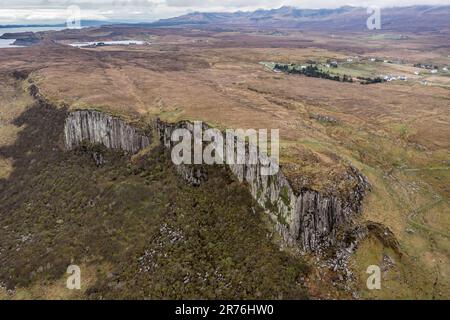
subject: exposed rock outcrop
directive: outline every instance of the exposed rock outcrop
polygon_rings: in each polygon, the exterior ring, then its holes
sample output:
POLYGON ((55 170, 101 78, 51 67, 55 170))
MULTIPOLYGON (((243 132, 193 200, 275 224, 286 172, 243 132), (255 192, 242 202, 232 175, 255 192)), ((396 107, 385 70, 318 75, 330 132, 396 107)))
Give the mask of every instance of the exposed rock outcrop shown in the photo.
POLYGON ((316 120, 320 122, 332 124, 336 124, 340 122, 336 119, 330 116, 318 114, 311 114, 310 117, 310 119, 312 119, 316 120))
POLYGON ((399 255, 401 256, 402 254, 399 243, 393 232, 387 227, 379 223, 374 222, 370 221, 366 221, 366 226, 368 233, 373 235, 382 243, 384 247, 390 248, 399 255))
POLYGON ((193 165, 185 165, 181 164, 183 165, 176 165, 175 167, 177 172, 185 181, 194 186, 200 186, 203 181, 207 180, 208 175, 207 174, 207 173, 202 167, 193 165))
MULTIPOLYGON (((325 195, 317 191, 308 189, 294 190, 286 177, 281 170, 273 176, 262 175, 262 169, 267 167, 267 162, 273 167, 278 166, 266 155, 261 154, 247 145, 247 159, 253 157, 257 159, 257 164, 232 165, 228 167, 240 181, 248 183, 253 196, 260 205, 269 213, 276 224, 278 230, 287 242, 300 245, 304 250, 315 251, 335 244, 340 241, 339 236, 344 237, 346 229, 350 230, 352 217, 361 210, 362 201, 369 186, 368 180, 354 168, 350 168, 349 177, 355 181, 355 187, 344 197, 325 195)), ((172 148, 171 137, 172 133, 175 129, 184 128, 193 132, 193 125, 188 122, 182 122, 175 124, 169 124, 158 121, 157 126, 161 141, 168 149, 172 148)), ((183 171, 188 180, 196 178, 183 171)))
POLYGON ((136 153, 142 149, 150 145, 151 141, 150 136, 146 135, 138 129, 131 126, 122 120, 118 118, 101 112, 89 110, 78 110, 70 113, 66 119, 64 136, 66 148, 70 150, 84 142, 89 142, 95 144, 100 144, 111 149, 117 149, 132 153, 136 153))
MULTIPOLYGON (((345 235, 353 229, 352 219, 361 209, 362 201, 369 186, 367 179, 354 168, 349 168, 348 177, 354 181, 354 188, 343 196, 329 195, 310 189, 294 190, 286 176, 279 169, 275 175, 265 175, 261 172, 269 167, 273 168, 278 166, 272 159, 246 144, 246 163, 227 166, 239 181, 247 183, 254 198, 267 212, 275 223, 277 229, 288 243, 300 245, 304 250, 317 252, 323 249, 345 241, 345 235), (257 159, 256 164, 249 164, 249 158, 257 159)), ((96 111, 81 110, 70 113, 66 121, 65 130, 65 140, 67 149, 72 149, 84 141, 103 145, 112 149, 119 149, 134 153, 151 144, 151 138, 118 118, 96 111)), ((158 120, 155 125, 161 142, 170 152, 174 145, 171 140, 172 133, 176 129, 183 128, 187 129, 193 133, 193 124, 186 121, 173 124, 165 123, 158 120)), ((201 166, 187 165, 176 166, 178 172, 185 180, 194 185, 200 185, 203 179, 207 179, 207 173, 201 166)), ((208 128, 204 125, 203 130, 208 128)))

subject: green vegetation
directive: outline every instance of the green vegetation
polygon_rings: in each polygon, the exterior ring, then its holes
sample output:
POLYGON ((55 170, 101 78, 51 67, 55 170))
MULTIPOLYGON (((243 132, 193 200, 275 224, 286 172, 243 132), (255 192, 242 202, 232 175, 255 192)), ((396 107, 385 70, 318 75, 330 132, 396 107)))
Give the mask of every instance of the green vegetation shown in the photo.
POLYGON ((308 272, 304 262, 279 249, 269 235, 263 212, 253 200, 246 188, 220 168, 210 169, 208 182, 198 188, 189 186, 177 176, 170 161, 159 147, 151 150, 150 154, 131 157, 87 145, 74 152, 63 152, 59 146, 66 110, 36 105, 26 110, 14 121, 14 125, 23 127, 14 143, 0 148, 1 153, 12 160, 12 171, 7 179, 0 179, 0 266, 0 298, 14 298, 71 297, 69 290, 65 289, 66 269, 71 264, 82 266, 82 277, 89 278, 78 298, 96 299, 101 298, 165 298, 218 298, 222 299, 257 298, 281 298, 304 299, 306 295, 301 279, 308 272), (93 152, 102 153, 107 164, 98 168, 92 158, 93 152), (13 290, 7 294, 2 288, 13 290))
POLYGON ((284 186, 286 187, 283 187, 280 193, 280 197, 284 204, 288 207, 290 207, 290 203, 289 192, 288 187, 284 186))
POLYGON ((364 85, 371 84, 382 83, 386 81, 383 78, 379 77, 372 78, 368 77, 358 77, 358 80, 362 80, 361 81, 360 83, 364 85))
MULTIPOLYGON (((449 250, 447 232, 449 224, 448 215, 448 190, 449 172, 443 164, 449 156, 446 150, 429 151, 409 142, 416 133, 417 129, 414 122, 405 121, 385 124, 390 136, 384 136, 368 130, 359 130, 344 124, 323 129, 328 135, 345 142, 345 147, 327 146, 343 157, 347 154, 352 162, 359 167, 368 178, 373 188, 366 198, 363 218, 381 223, 393 231, 400 244, 403 255, 401 260, 376 240, 368 240, 363 242, 354 257, 354 270, 360 274, 361 297, 366 298, 432 298, 441 299, 448 296, 449 281, 443 275, 448 269, 449 250), (389 255, 396 263, 384 276, 382 290, 377 292, 372 291, 368 292, 362 279, 368 279, 365 275, 367 266, 373 264, 380 265, 384 254, 389 255)), ((317 142, 309 143, 316 148, 317 142)))
POLYGON ((282 64, 276 63, 273 70, 276 70, 291 74, 297 74, 304 75, 308 77, 312 77, 326 79, 336 81, 349 82, 353 82, 352 77, 345 75, 342 76, 330 74, 330 72, 319 69, 317 65, 312 65, 312 64, 305 66, 300 66, 293 64, 290 65, 286 64, 282 64))

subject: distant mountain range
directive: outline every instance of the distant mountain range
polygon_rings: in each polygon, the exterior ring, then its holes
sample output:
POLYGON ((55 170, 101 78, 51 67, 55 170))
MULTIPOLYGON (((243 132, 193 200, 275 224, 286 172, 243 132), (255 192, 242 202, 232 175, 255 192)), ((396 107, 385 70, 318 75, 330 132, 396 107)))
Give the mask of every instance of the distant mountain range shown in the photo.
MULTIPOLYGON (((149 25, 157 27, 189 25, 204 26, 238 27, 277 28, 293 28, 303 30, 315 30, 322 31, 327 30, 358 31, 367 30, 366 21, 370 15, 365 8, 347 6, 335 9, 301 9, 285 6, 278 9, 266 10, 259 10, 252 12, 242 12, 226 13, 212 12, 208 13, 202 12, 196 12, 174 18, 160 20, 149 25)), ((410 6, 381 9, 381 15, 382 29, 390 31, 437 31, 450 30, 450 6, 410 6)))
MULTIPOLYGON (((277 9, 265 10, 258 10, 250 12, 196 12, 172 18, 159 20, 155 22, 136 23, 113 21, 82 20, 82 27, 109 25, 135 26, 156 28, 161 27, 173 27, 194 26, 200 28, 247 28, 270 29, 284 28, 308 31, 362 31, 367 30, 366 22, 370 15, 367 11, 367 8, 347 6, 334 9, 302 9, 286 6, 277 9)), ((450 32, 450 5, 442 6, 435 6, 423 5, 417 6, 386 8, 381 8, 381 28, 386 31, 407 32, 424 32, 428 31, 445 32, 450 32)), ((0 25, 0 28, 54 27, 65 27, 64 23, 52 25, 0 25)))

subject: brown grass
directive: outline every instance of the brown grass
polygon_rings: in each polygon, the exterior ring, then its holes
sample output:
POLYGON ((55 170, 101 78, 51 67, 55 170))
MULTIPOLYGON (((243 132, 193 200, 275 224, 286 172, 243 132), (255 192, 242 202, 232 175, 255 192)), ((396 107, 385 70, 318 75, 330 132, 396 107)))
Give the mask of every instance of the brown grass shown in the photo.
MULTIPOLYGON (((410 66, 415 62, 434 62, 442 65, 450 62, 441 46, 449 38, 444 35, 409 35, 409 40, 371 38, 368 34, 338 34, 333 36, 317 33, 293 33, 279 37, 249 34, 185 30, 129 30, 120 37, 153 38, 152 46, 141 47, 111 47, 83 50, 54 45, 0 51, 0 70, 33 69, 30 79, 36 83, 47 98, 56 103, 66 103, 72 108, 100 108, 131 118, 150 118, 158 116, 171 121, 185 119, 202 120, 221 127, 246 128, 280 128, 283 145, 282 158, 290 175, 304 177, 313 186, 319 189, 324 186, 323 181, 333 181, 342 173, 347 161, 365 172, 375 189, 367 198, 363 218, 382 223, 389 227, 399 239, 405 254, 413 259, 401 264, 405 274, 412 274, 416 268, 427 270, 431 261, 435 261, 429 273, 423 272, 417 281, 412 276, 410 285, 400 281, 392 288, 405 288, 405 292, 395 295, 393 290, 377 297, 430 297, 420 288, 428 288, 438 275, 444 289, 448 287, 448 263, 450 255, 448 240, 427 231, 418 230, 412 235, 405 231, 412 227, 408 219, 412 211, 434 201, 436 195, 443 198, 442 210, 427 212, 423 217, 425 224, 435 227, 448 225, 448 175, 425 171, 415 174, 405 173, 404 168, 448 167, 450 142, 450 90, 444 87, 419 85, 416 80, 405 83, 389 83, 365 86, 290 75, 273 74, 258 63, 264 61, 301 62, 310 59, 323 60, 327 58, 341 59, 355 55, 407 61, 408 65, 383 65, 380 72, 411 73, 416 70, 410 66), (311 119, 310 114, 321 114, 334 117, 339 123, 332 125, 311 119)), ((1 138, 16 134, 9 130, 1 138)), ((370 251, 379 245, 368 243, 370 251)), ((64 34, 58 34, 58 41, 64 40, 64 34)), ((93 34, 81 34, 80 39, 93 34)))

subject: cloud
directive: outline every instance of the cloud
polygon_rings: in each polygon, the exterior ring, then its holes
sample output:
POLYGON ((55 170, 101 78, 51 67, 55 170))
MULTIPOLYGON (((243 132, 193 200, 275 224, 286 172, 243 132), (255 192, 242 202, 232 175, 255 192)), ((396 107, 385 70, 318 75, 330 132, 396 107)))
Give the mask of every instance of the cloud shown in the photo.
MULTIPOLYGON (((31 23, 46 23, 59 22, 66 21, 70 14, 66 8, 62 9, 58 9, 50 8, 47 9, 43 8, 35 8, 33 9, 0 9, 0 24, 8 24, 31 23)), ((104 15, 97 11, 85 10, 80 11, 80 18, 84 20, 106 20, 109 18, 105 15, 104 15)))
POLYGON ((146 21, 153 21, 158 19, 171 17, 195 11, 235 11, 240 10, 247 11, 259 9, 277 8, 284 5, 302 8, 333 8, 345 5, 362 6, 398 6, 420 4, 450 4, 450 0, 369 0, 365 1, 349 0, 0 0, 0 24, 40 22, 46 21, 63 22, 67 17, 67 8, 71 5, 77 5, 81 10, 82 19, 97 20, 146 21))
POLYGON ((201 8, 224 7, 232 8, 247 7, 266 7, 268 6, 273 7, 277 7, 284 4, 282 2, 290 2, 288 1, 260 0, 226 0, 222 1, 212 0, 167 0, 166 2, 167 6, 172 7, 182 7, 189 8, 187 7, 201 8))

